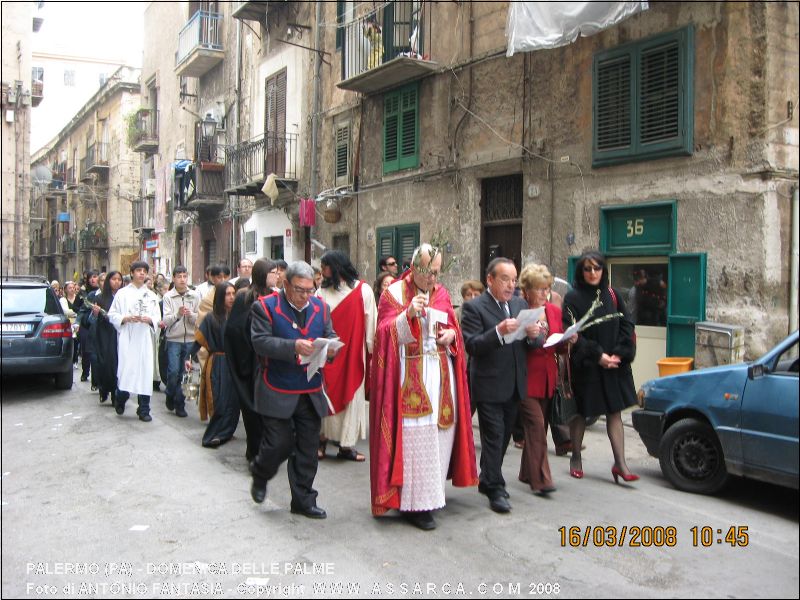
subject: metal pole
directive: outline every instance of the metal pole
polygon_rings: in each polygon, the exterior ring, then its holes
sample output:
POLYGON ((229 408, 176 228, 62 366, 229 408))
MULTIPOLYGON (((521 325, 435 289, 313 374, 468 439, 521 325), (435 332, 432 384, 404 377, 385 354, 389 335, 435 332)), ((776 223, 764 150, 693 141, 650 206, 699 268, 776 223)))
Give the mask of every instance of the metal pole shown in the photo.
POLYGON ((798 275, 799 261, 798 256, 800 244, 800 211, 798 207, 798 186, 795 184, 792 195, 792 223, 791 227, 792 239, 792 249, 790 261, 790 295, 789 318, 789 333, 794 332, 798 327, 798 275))
MULTIPOLYGON (((315 199, 319 191, 317 174, 318 168, 318 137, 321 84, 320 86, 321 57, 319 51, 315 53, 313 88, 312 119, 310 187, 311 197, 315 199)), ((321 46, 322 29, 320 25, 322 21, 322 2, 316 0, 315 39, 314 47, 319 50, 321 46)), ((305 237, 304 250, 305 262, 311 263, 311 227, 304 227, 305 237)))

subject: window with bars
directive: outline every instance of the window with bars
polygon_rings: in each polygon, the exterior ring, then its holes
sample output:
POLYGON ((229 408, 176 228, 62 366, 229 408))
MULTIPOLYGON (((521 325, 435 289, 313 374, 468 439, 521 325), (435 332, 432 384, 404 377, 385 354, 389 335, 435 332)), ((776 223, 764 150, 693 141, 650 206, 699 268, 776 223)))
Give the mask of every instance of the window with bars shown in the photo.
POLYGON ((593 167, 679 155, 691 155, 693 144, 693 92, 694 34, 692 25, 683 29, 622 46, 595 55, 593 69, 593 167))
POLYGON ((337 124, 335 130, 335 181, 337 186, 350 184, 350 125, 348 121, 346 123, 337 124))
POLYGON ((419 108, 418 104, 419 85, 415 83, 388 94, 384 97, 384 146, 383 169, 384 174, 410 168, 415 168, 419 166, 419 108))

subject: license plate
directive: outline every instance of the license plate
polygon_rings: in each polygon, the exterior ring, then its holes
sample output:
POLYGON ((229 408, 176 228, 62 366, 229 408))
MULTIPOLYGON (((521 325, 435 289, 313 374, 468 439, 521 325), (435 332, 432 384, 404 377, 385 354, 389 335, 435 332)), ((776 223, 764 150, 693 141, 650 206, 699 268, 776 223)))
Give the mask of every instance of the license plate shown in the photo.
POLYGON ((28 323, 2 323, 0 330, 4 333, 26 333, 31 332, 33 328, 32 324, 28 323))

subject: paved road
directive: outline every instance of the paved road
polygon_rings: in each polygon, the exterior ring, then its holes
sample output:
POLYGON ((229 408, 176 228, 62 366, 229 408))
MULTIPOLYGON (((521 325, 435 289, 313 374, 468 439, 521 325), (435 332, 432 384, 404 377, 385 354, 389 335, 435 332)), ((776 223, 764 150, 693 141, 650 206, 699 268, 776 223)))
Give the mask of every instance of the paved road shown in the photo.
POLYGON ((368 465, 329 459, 321 463, 316 485, 330 518, 315 522, 289 513, 289 492, 284 469, 270 486, 267 500, 261 507, 251 502, 241 426, 235 440, 217 450, 203 449, 199 442, 203 429, 194 408, 187 419, 179 419, 163 409, 164 393, 154 394, 153 423, 138 422, 132 402, 122 418, 108 405, 100 405, 86 383, 77 383, 70 392, 54 392, 48 382, 3 381, 2 421, 2 597, 101 597, 124 598, 175 597, 480 597, 679 597, 752 598, 798 597, 798 492, 739 480, 716 499, 686 494, 669 487, 631 428, 626 429, 630 467, 643 478, 634 485, 615 485, 610 475, 611 451, 601 421, 587 432, 583 481, 569 478, 567 458, 550 457, 558 491, 547 499, 535 497, 516 479, 520 450, 509 449, 504 472, 514 508, 510 515, 495 515, 475 489, 448 488, 448 506, 437 515, 438 529, 432 532, 417 531, 393 514, 376 520, 369 513, 368 465), (723 540, 730 526, 747 528, 747 546, 734 548, 723 540), (693 542, 692 527, 709 534, 710 548, 693 542), (620 538, 624 526, 627 534, 622 546, 608 547, 613 527, 620 538), (569 547, 569 527, 576 527, 577 547, 569 547))

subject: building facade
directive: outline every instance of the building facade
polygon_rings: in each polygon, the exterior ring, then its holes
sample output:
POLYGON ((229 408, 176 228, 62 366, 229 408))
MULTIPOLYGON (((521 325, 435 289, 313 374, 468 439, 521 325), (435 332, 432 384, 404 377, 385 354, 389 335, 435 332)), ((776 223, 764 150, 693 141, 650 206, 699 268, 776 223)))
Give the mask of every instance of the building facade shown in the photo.
POLYGON ((34 172, 38 167, 51 173, 50 181, 34 185, 31 197, 31 262, 34 272, 44 273, 50 279, 72 279, 89 269, 128 271, 130 263, 139 257, 131 227, 133 207, 139 198, 140 182, 140 156, 131 149, 128 115, 133 114, 140 104, 139 69, 123 67, 111 74, 109 78, 53 140, 32 157, 34 172))
POLYGON ((333 195, 323 205, 338 222, 317 227, 314 234, 328 247, 347 244, 362 273, 372 275, 382 254, 406 260, 416 243, 434 238, 444 244, 452 267, 443 279, 454 298, 462 280, 480 278, 493 256, 511 257, 519 267, 531 261, 545 263, 561 278, 572 280, 571 261, 586 249, 601 249, 609 256, 611 284, 638 299, 639 381, 654 374, 657 357, 694 354, 694 322, 706 320, 743 325, 747 333, 747 356, 757 356, 788 332, 790 321, 791 196, 798 177, 796 94, 798 86, 798 6, 792 3, 661 3, 606 30, 563 47, 506 56, 507 3, 430 3, 397 1, 376 7, 352 2, 325 3, 323 49, 330 54, 332 67, 323 70, 323 122, 318 146, 321 187, 352 186, 358 194, 333 195))

